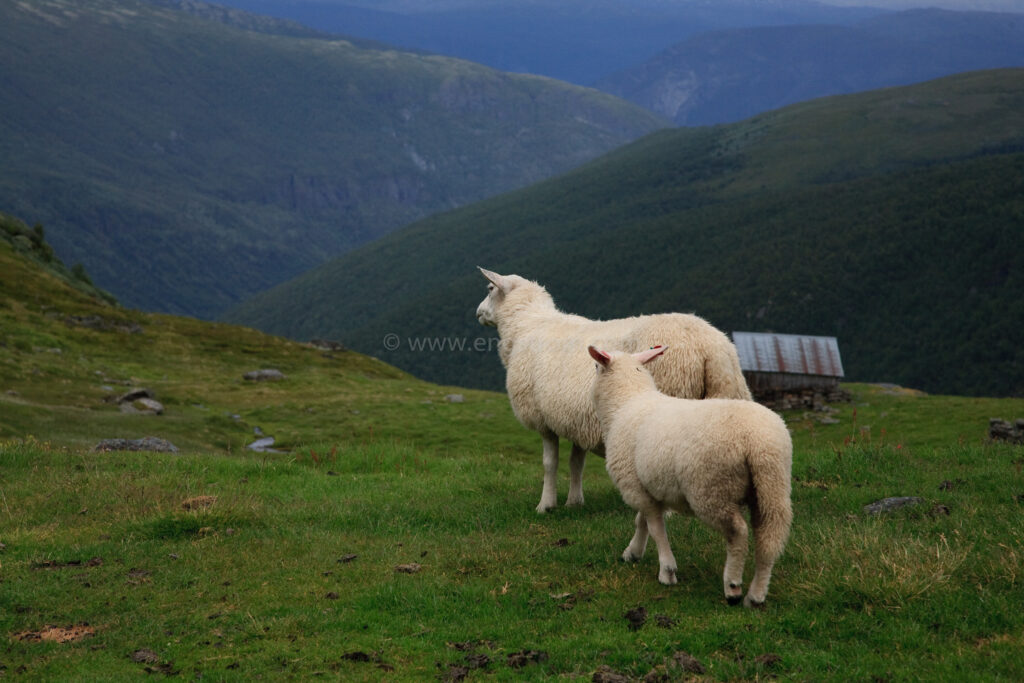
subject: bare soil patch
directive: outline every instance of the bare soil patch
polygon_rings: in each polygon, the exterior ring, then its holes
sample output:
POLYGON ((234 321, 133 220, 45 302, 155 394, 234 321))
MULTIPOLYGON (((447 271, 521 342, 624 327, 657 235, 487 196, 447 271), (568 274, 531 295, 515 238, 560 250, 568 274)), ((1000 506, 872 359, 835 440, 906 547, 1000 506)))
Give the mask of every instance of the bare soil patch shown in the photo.
POLYGON ((20 641, 33 642, 50 642, 65 643, 78 641, 95 634, 95 629, 86 623, 66 626, 47 625, 37 631, 26 631, 14 634, 13 638, 20 641))

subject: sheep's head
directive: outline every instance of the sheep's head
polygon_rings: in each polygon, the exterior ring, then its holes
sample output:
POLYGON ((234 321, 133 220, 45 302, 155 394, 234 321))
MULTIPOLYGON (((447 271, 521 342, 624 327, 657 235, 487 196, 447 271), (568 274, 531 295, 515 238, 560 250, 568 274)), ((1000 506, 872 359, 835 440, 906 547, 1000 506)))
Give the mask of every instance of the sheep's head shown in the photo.
POLYGON ((477 320, 484 326, 497 326, 496 311, 507 291, 511 288, 512 284, 507 277, 486 269, 478 267, 482 274, 488 281, 487 294, 478 306, 476 312, 477 320))
POLYGON ((643 366, 661 355, 668 347, 659 345, 637 353, 631 354, 620 352, 607 352, 590 345, 587 351, 596 362, 597 377, 594 385, 595 399, 599 399, 605 390, 611 386, 644 389, 655 387, 654 379, 643 366))
POLYGON ((478 268, 488 281, 488 294, 478 306, 476 312, 477 319, 482 325, 498 327, 502 309, 516 308, 542 297, 546 305, 554 306, 545 289, 536 283, 516 275, 501 275, 483 268, 478 268), (504 306, 509 299, 513 300, 510 306, 504 306))

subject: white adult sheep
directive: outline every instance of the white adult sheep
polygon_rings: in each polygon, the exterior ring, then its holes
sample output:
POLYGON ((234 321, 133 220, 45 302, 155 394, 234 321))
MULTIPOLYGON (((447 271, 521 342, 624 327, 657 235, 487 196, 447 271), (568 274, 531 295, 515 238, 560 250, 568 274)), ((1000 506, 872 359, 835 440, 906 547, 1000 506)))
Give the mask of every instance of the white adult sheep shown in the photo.
POLYGON ((601 430, 590 397, 592 369, 588 358, 579 351, 591 344, 635 352, 659 344, 674 347, 654 371, 655 381, 665 394, 693 398, 720 397, 750 400, 751 396, 741 371, 735 347, 724 334, 696 315, 674 313, 642 316, 606 321, 596 321, 558 311, 550 294, 540 285, 516 275, 502 275, 480 268, 489 282, 487 295, 476 310, 478 321, 498 328, 500 357, 507 371, 506 384, 510 403, 520 423, 542 435, 543 447, 544 483, 537 512, 544 512, 557 506, 558 438, 571 440, 569 505, 583 505, 582 473, 586 451, 601 453, 601 430))
POLYGON ((671 398, 659 392, 651 375, 643 366, 666 351, 661 346, 631 355, 617 352, 607 353, 590 345, 589 354, 598 362, 592 397, 604 431, 607 470, 626 503, 637 510, 635 534, 621 557, 628 562, 642 558, 649 535, 655 538, 659 559, 659 582, 675 585, 677 565, 668 542, 664 519, 668 510, 694 515, 726 536, 727 556, 723 576, 725 595, 731 605, 742 599, 743 569, 747 552, 748 529, 740 507, 749 505, 755 540, 755 571, 744 604, 748 607, 763 606, 774 563, 784 550, 792 520, 791 493, 792 441, 784 422, 777 414, 756 402, 720 399, 698 400, 671 398))

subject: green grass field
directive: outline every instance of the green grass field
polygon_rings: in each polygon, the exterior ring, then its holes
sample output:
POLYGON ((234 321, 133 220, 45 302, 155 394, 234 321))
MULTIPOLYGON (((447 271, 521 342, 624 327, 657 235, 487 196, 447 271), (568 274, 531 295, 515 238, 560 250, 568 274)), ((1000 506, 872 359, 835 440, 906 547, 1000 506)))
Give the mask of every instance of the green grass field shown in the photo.
POLYGON ((986 442, 987 419, 1024 417, 1024 400, 932 396, 873 385, 847 385, 855 400, 836 406, 838 424, 823 425, 805 413, 786 414, 794 435, 794 528, 763 611, 727 606, 720 588, 725 543, 693 519, 673 516, 668 527, 681 574, 677 587, 659 585, 653 545, 640 563, 627 565, 617 559, 632 534, 632 519, 596 457, 587 458, 584 506, 535 514, 541 482, 540 439, 516 423, 504 395, 429 385, 360 354, 316 349, 240 328, 111 308, 32 270, 0 245, 0 401, 0 675, 29 680, 131 680, 147 674, 209 680, 541 680, 545 679, 650 680, 1024 680, 1024 524, 1024 448, 986 442), (125 414, 105 398, 136 386, 147 386, 167 409, 159 416, 125 414), (180 453, 92 452, 101 438, 169 438, 180 453), (879 516, 865 514, 864 505, 889 496, 920 496, 922 503, 879 516), (280 454, 249 451, 255 426, 276 438, 280 454), (280 382, 248 383, 242 373, 271 366, 286 374, 280 382), (93 315, 112 323, 106 330, 84 327, 70 317, 93 315))
MULTIPOLYGON (((884 397, 874 387, 856 386, 857 404, 843 407, 839 424, 809 432, 797 418, 793 533, 763 612, 727 607, 720 591, 724 543, 691 518, 672 518, 669 529, 680 565, 681 584, 667 589, 656 582, 657 562, 652 546, 642 563, 628 566, 617 559, 631 534, 631 512, 622 504, 597 458, 591 457, 586 474, 587 505, 539 517, 533 510, 540 487, 539 448, 496 397, 481 395, 442 408, 476 415, 483 406, 496 414, 488 421, 459 421, 434 413, 435 429, 424 438, 363 435, 298 445, 287 455, 201 449, 182 454, 98 453, 34 439, 10 439, 0 445, 1 630, 7 638, 0 660, 6 672, 38 679, 120 680, 146 672, 218 679, 327 677, 366 680, 590 677, 607 669, 636 679, 656 670, 674 679, 698 675, 715 681, 772 677, 800 680, 1014 680, 1024 676, 1021 565, 1023 554, 1021 448, 986 444, 966 427, 944 446, 911 437, 931 423, 958 429, 940 418, 948 408, 986 410, 949 397, 884 397), (879 517, 864 514, 863 505, 895 494, 920 496, 924 503, 879 517), (880 438, 863 426, 852 432, 854 407, 859 417, 885 414, 897 426, 880 438), (52 627, 89 634, 67 643, 38 640, 52 627), (634 631, 624 615, 639 606, 647 611, 646 624, 634 631), (678 651, 697 658, 700 672, 677 664, 678 651)), ((423 421, 416 403, 392 414, 393 420, 423 421)))

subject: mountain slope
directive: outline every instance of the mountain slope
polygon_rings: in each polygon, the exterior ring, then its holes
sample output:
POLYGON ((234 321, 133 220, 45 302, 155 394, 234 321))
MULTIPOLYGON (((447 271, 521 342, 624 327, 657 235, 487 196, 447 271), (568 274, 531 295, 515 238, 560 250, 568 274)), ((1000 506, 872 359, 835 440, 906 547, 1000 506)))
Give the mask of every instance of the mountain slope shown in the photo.
POLYGON ((657 117, 607 95, 541 78, 509 75, 462 61, 360 46, 342 39, 300 35, 308 30, 263 19, 218 15, 201 2, 150 4, 136 0, 42 0, 32 3, 0 3, 0 159, 0 208, 46 226, 48 237, 66 262, 82 262, 100 285, 132 307, 210 316, 232 303, 410 221, 562 172, 663 124, 657 117))
POLYGON ((816 100, 727 126, 658 132, 566 176, 420 222, 253 299, 234 309, 226 318, 297 338, 331 336, 427 378, 472 386, 500 386, 503 376, 490 333, 477 326, 473 313, 485 290, 475 265, 524 275, 546 284, 562 309, 598 318, 670 310, 695 311, 723 329, 837 335, 849 380, 885 380, 947 394, 1024 394, 1024 351, 1016 344, 1024 317, 1024 255, 1018 247, 1024 203, 1024 70, 999 70, 952 77, 915 86, 816 100))
POLYGON ((913 10, 870 18, 854 25, 815 25, 753 28, 705 33, 675 45, 645 63, 599 81, 596 87, 639 104, 682 125, 701 125, 737 121, 762 112, 812 98, 914 83, 971 70, 1024 66, 1024 14, 913 10))
POLYGON ((843 8, 801 0, 765 3, 760 0, 717 0, 713 2, 665 2, 658 0, 558 0, 499 0, 487 2, 424 3, 382 2, 324 2, 320 0, 224 0, 226 4, 269 15, 289 18, 325 31, 366 37, 405 47, 462 58, 507 71, 539 74, 583 85, 591 85, 600 78, 647 60, 662 50, 695 33, 728 27, 814 23, 843 23, 878 14, 881 10, 866 8, 843 8))

